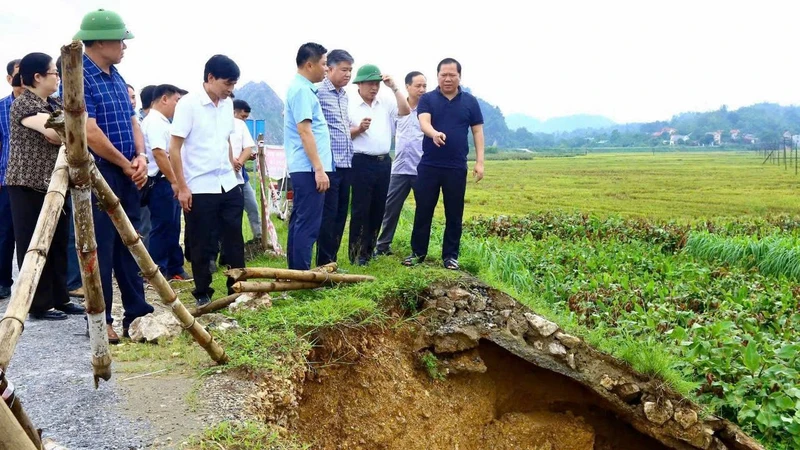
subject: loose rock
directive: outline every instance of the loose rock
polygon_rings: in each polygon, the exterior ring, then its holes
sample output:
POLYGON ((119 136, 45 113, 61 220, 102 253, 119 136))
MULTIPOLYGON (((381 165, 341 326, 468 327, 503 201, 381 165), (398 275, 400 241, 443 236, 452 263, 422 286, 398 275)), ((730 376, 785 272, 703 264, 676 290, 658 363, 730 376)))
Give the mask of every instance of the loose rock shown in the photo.
POLYGON ((446 370, 448 374, 473 373, 485 373, 487 369, 476 348, 459 354, 450 359, 444 359, 440 360, 441 366, 446 370))
POLYGON ((644 411, 645 415, 650 421, 659 425, 662 425, 672 418, 673 414, 673 406, 670 400, 666 399, 662 403, 650 402, 646 402, 644 405, 644 411))
POLYGON ((474 327, 466 327, 457 329, 450 333, 443 335, 438 335, 434 337, 434 349, 435 353, 453 353, 471 349, 477 347, 480 335, 474 327))
POLYGON ((616 386, 617 382, 611 378, 611 377, 606 374, 604 374, 601 379, 600 384, 601 386, 610 391, 616 386))
POLYGON ((615 387, 614 392, 618 397, 624 401, 629 404, 634 403, 639 400, 642 394, 640 388, 637 384, 633 383, 625 383, 615 387))
POLYGON ((532 328, 538 332, 540 336, 544 337, 548 337, 554 333, 558 330, 558 325, 553 322, 546 319, 540 316, 530 313, 525 313, 525 316, 532 328))
POLYGON ((581 340, 574 336, 561 332, 556 332, 555 337, 568 348, 574 348, 581 344, 581 340))
POLYGON ((180 334, 182 329, 181 323, 178 320, 172 313, 164 311, 156 314, 152 313, 137 318, 132 321, 129 330, 131 340, 135 342, 140 342, 144 341, 151 342, 155 342, 161 339, 166 339, 174 337, 180 334))
POLYGON ((694 425, 698 421, 698 417, 696 412, 691 409, 681 408, 676 411, 674 417, 675 421, 679 423, 683 429, 687 429, 694 425))
POLYGON ((565 356, 567 352, 566 353, 566 348, 561 344, 557 342, 551 342, 548 346, 548 352, 550 355, 557 356, 565 356))
POLYGON ((577 365, 575 359, 575 354, 571 353, 567 355, 567 362, 569 367, 574 370, 577 370, 577 365))

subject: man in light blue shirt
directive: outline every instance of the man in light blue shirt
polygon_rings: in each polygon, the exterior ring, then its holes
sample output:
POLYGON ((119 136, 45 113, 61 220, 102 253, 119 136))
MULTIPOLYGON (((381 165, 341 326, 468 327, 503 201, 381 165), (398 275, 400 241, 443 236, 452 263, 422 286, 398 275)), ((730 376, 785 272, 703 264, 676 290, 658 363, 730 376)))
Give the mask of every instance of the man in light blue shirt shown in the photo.
POLYGON ((287 246, 288 269, 310 270, 313 246, 318 237, 323 213, 325 194, 331 184, 327 172, 333 172, 333 158, 331 149, 330 134, 317 94, 317 87, 313 84, 323 81, 326 72, 327 50, 321 45, 314 43, 305 43, 299 49, 296 57, 297 73, 288 90, 284 118, 284 147, 286 154, 288 170, 293 188, 293 205, 289 223, 287 246))

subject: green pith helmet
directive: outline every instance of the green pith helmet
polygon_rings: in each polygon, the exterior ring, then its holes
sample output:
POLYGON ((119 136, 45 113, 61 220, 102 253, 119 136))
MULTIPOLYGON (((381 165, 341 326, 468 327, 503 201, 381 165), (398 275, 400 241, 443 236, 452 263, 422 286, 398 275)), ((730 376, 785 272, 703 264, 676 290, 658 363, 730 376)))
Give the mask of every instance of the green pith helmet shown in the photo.
POLYGON ((356 78, 354 79, 353 83, 356 84, 363 82, 372 81, 382 81, 381 73, 378 67, 371 64, 367 64, 362 66, 358 69, 356 78))
POLYGON ((123 20, 117 13, 103 9, 99 9, 85 15, 81 23, 80 29, 73 38, 75 40, 85 41, 104 40, 121 40, 134 38, 134 36, 127 28, 123 20))

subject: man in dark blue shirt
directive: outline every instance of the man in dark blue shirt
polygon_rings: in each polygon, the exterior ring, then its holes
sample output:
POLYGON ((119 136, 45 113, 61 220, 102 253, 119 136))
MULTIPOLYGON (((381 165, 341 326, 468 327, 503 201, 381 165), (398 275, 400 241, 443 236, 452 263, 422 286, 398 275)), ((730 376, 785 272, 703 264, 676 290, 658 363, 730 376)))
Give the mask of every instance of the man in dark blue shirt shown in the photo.
POLYGON ((455 270, 459 269, 458 259, 462 225, 467 174, 468 132, 472 131, 476 153, 476 162, 473 172, 477 182, 483 178, 484 166, 484 149, 483 118, 477 99, 469 93, 463 91, 460 86, 461 64, 453 58, 446 58, 440 62, 437 68, 438 88, 420 97, 417 112, 423 134, 423 154, 419 164, 415 192, 416 210, 411 240, 412 254, 403 261, 404 265, 411 266, 423 261, 427 254, 433 215, 441 190, 444 203, 446 223, 442 247, 442 257, 445 268, 455 270))
MULTIPOLYGON (((85 103, 88 116, 86 127, 88 148, 95 157, 97 168, 119 199, 120 203, 132 224, 138 231, 141 227, 141 198, 139 190, 147 179, 147 158, 144 147, 144 140, 134 108, 131 104, 126 83, 115 66, 122 60, 126 47, 125 40, 133 37, 118 14, 101 9, 87 14, 74 38, 83 41, 85 48, 83 62, 85 103)), ((93 212, 99 268, 106 307, 106 317, 109 343, 115 344, 120 341, 112 326, 111 310, 113 297, 112 271, 118 283, 124 308, 123 325, 123 336, 127 334, 129 326, 134 319, 155 311, 145 300, 143 282, 138 265, 122 240, 108 214, 100 209, 93 198, 93 212)))
POLYGON ((10 138, 10 107, 16 97, 20 95, 23 89, 21 86, 15 86, 12 82, 13 77, 18 73, 20 59, 14 59, 7 64, 7 79, 13 90, 12 94, 0 100, 0 186, 0 235, 0 298, 6 298, 11 295, 13 258, 15 246, 15 238, 12 225, 10 204, 7 191, 4 186, 5 174, 8 162, 10 138))

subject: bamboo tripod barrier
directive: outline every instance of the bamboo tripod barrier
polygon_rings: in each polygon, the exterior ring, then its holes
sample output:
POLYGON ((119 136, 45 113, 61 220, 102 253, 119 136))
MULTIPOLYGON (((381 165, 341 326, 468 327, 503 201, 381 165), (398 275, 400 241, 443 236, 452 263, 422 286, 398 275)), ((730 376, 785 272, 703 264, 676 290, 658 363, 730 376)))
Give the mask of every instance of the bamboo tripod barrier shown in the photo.
MULTIPOLYGON (((129 250, 140 269, 143 276, 155 289, 163 303, 171 307, 172 312, 198 343, 202 347, 206 350, 215 362, 223 364, 229 360, 222 348, 205 329, 200 326, 182 303, 154 262, 144 246, 138 233, 134 228, 121 205, 119 200, 93 163, 84 170, 89 172, 90 185, 101 207, 110 217, 123 242, 129 250)), ((82 93, 83 79, 83 49, 81 41, 74 41, 69 45, 61 48, 65 76, 64 83, 65 104, 71 105, 82 114, 85 109, 83 95, 77 95, 77 88, 67 90, 67 86, 79 86, 82 93), (68 101, 67 96, 73 97, 68 101)), ((78 140, 80 147, 80 155, 70 155, 77 161, 91 158, 86 147, 85 129, 80 129, 84 136, 78 140)), ((71 129, 73 116, 66 115, 67 129, 71 129)))
MULTIPOLYGON (((17 282, 17 287, 13 292, 5 313, 0 322, 0 371, 5 373, 24 327, 24 323, 29 311, 47 258, 47 254, 64 204, 68 181, 68 175, 64 147, 60 149, 44 201, 32 238, 21 265, 17 282)), ((42 445, 39 430, 35 429, 23 409, 18 397, 11 402, 10 409, 19 425, 24 431, 34 448, 41 449, 42 445)), ((4 445, 8 448, 14 448, 15 428, 7 428, 5 420, 0 431, 0 446, 4 445)), ((9 383, 4 377, 0 379, 0 386, 9 383)))
POLYGON ((74 52, 67 46, 61 48, 63 73, 67 74, 63 81, 64 109, 63 120, 56 129, 66 144, 73 209, 73 219, 75 234, 75 243, 85 295, 85 303, 92 360, 93 377, 96 389, 101 378, 107 382, 111 377, 111 357, 106 323, 105 304, 99 268, 91 198, 91 179, 90 175, 93 160, 87 150, 86 121, 83 78, 74 74, 83 72, 82 51, 74 52))
POLYGON ((267 194, 269 191, 268 181, 265 180, 263 169, 266 163, 265 150, 263 143, 264 135, 260 133, 257 138, 257 157, 258 179, 260 185, 261 193, 260 197, 261 229, 262 248, 266 251, 270 248, 267 219, 269 221, 269 208, 268 203, 269 195, 267 194))
MULTIPOLYGON (((0 432, 2 435, 0 438, 0 450, 37 450, 36 446, 26 434, 22 427, 13 413, 4 401, 0 401, 0 432)), ((41 445, 38 449, 42 449, 41 445)))

